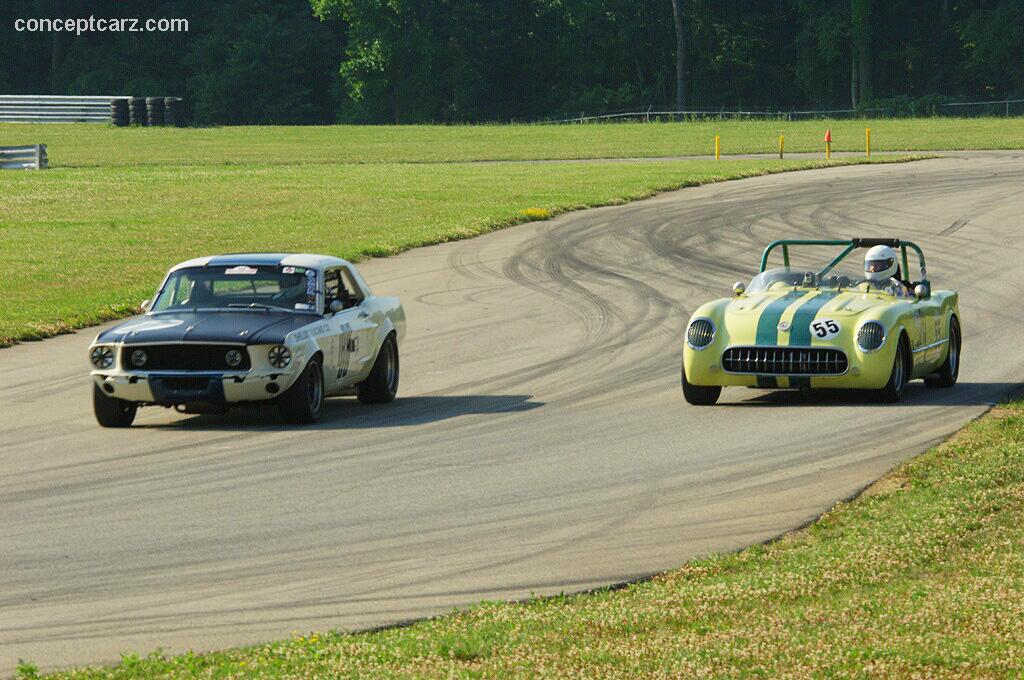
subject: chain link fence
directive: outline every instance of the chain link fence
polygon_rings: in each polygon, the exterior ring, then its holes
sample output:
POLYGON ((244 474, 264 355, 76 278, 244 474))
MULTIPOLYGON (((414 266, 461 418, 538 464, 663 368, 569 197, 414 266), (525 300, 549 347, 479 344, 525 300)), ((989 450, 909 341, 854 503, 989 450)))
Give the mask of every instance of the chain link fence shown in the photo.
POLYGON ((555 124, 618 122, 673 122, 723 120, 777 120, 782 121, 875 119, 913 117, 1024 117, 1024 99, 1012 99, 964 102, 943 101, 945 97, 933 97, 923 98, 919 101, 904 97, 886 100, 885 105, 865 108, 837 109, 793 109, 789 110, 703 109, 674 110, 670 107, 658 107, 650 106, 642 109, 581 113, 575 116, 542 119, 535 122, 555 124))

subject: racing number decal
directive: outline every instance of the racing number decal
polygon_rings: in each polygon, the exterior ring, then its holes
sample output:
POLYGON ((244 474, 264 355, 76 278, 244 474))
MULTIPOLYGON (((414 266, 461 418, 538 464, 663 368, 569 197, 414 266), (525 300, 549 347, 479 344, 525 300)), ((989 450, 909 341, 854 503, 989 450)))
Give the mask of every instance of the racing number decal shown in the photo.
POLYGON ((814 337, 821 340, 829 340, 834 338, 841 332, 841 326, 837 321, 830 319, 822 319, 811 322, 810 329, 814 337))
POLYGON ((350 326, 346 323, 342 328, 338 340, 338 372, 337 377, 340 378, 347 376, 351 353, 357 349, 357 339, 350 326))

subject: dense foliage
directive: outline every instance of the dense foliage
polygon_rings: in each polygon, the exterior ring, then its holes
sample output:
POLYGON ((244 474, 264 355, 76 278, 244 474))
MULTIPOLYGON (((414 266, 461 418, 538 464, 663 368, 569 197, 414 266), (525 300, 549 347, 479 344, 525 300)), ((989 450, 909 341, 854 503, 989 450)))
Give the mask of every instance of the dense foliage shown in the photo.
POLYGON ((525 120, 600 111, 672 106, 682 100, 691 109, 829 109, 886 105, 904 113, 928 113, 948 98, 997 99, 1024 94, 1024 0, 890 0, 654 0, 223 0, 213 3, 203 0, 8 0, 0 4, 0 93, 113 93, 183 95, 191 102, 198 123, 316 123, 336 120, 378 122, 525 120), (85 16, 188 17, 188 33, 30 33, 13 31, 15 18, 85 16), (685 40, 682 70, 677 72, 673 3, 678 7, 685 40), (677 100, 677 77, 684 96, 677 100))

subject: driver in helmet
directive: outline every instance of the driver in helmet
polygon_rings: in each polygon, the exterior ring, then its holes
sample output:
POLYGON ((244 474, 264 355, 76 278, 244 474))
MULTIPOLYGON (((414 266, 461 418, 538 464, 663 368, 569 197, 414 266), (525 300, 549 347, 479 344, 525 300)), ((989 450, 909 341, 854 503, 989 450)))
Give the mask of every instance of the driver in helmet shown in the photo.
POLYGON ((869 249, 865 257, 864 267, 865 271, 865 278, 875 287, 895 296, 910 296, 910 289, 902 280, 896 252, 888 246, 878 245, 869 249))

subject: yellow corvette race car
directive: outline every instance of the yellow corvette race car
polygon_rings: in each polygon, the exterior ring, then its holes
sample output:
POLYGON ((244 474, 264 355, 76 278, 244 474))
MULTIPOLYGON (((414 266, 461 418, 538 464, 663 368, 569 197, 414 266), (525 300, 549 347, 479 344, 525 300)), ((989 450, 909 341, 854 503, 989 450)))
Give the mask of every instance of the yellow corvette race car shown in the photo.
POLYGON ((908 381, 922 377, 929 386, 950 387, 956 383, 960 364, 961 336, 957 292, 930 290, 923 253, 916 244, 898 239, 856 238, 848 240, 781 240, 770 243, 763 253, 760 272, 749 284, 735 283, 733 297, 712 301, 698 308, 688 322, 682 360, 682 390, 688 403, 707 406, 717 402, 723 385, 776 389, 867 389, 881 401, 896 402, 902 395, 908 381), (794 247, 825 246, 842 249, 832 260, 820 265, 790 265, 794 247), (863 270, 846 274, 836 269, 854 250, 870 248, 863 270), (908 248, 917 255, 921 277, 916 282, 903 278, 908 270, 908 248), (781 250, 783 267, 768 268, 769 254, 781 250))

